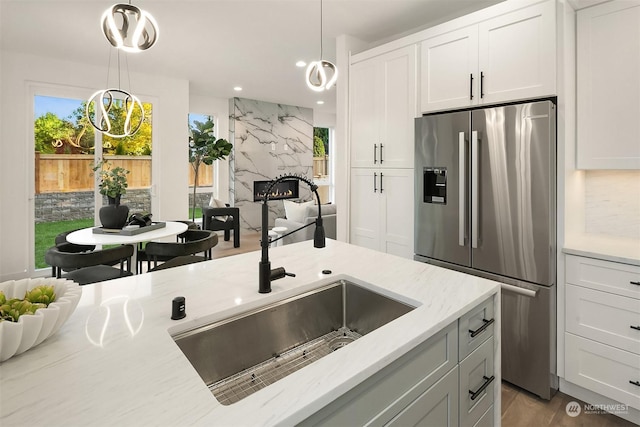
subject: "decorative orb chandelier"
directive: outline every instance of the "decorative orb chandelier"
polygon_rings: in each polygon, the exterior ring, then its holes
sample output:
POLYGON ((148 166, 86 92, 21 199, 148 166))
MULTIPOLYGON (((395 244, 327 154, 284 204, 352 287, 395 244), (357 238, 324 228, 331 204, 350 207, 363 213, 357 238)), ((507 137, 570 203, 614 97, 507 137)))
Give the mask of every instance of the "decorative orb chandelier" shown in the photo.
POLYGON ((338 68, 331 62, 323 59, 323 41, 322 22, 323 18, 322 15, 323 5, 322 0, 320 0, 320 60, 311 62, 306 69, 306 82, 308 87, 312 90, 319 92, 330 89, 336 82, 338 77, 338 68))
POLYGON ((123 90, 114 88, 96 91, 89 99, 85 108, 85 114, 92 126, 97 130, 105 135, 115 138, 122 138, 133 135, 138 131, 144 120, 144 110, 141 101, 135 96, 123 90), (108 113, 114 105, 117 99, 120 101, 125 112, 125 121, 121 128, 113 129, 108 113), (134 119, 134 111, 139 110, 139 116, 134 119), (90 105, 94 106, 92 115, 90 105), (95 113, 99 110, 100 114, 95 113))
POLYGON ((137 7, 130 4, 115 4, 104 12, 101 19, 103 32, 108 41, 115 47, 123 50, 127 52, 137 52, 146 50, 153 46, 159 37, 159 31, 158 26, 154 18, 147 12, 137 7))

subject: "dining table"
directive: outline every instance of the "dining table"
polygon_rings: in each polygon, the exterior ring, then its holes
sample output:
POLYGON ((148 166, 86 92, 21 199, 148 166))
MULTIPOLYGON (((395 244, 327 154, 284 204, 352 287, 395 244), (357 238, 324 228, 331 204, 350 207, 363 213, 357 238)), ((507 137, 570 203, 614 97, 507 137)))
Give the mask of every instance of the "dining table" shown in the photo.
POLYGON ((100 229, 100 227, 90 227, 77 230, 71 233, 66 236, 67 241, 74 244, 83 245, 115 245, 124 244, 133 245, 134 249, 133 255, 131 261, 131 269, 134 274, 138 274, 137 263, 138 247, 140 243, 160 240, 169 237, 179 235, 187 230, 187 224, 182 222, 172 221, 164 221, 165 226, 160 228, 155 228, 140 232, 136 234, 124 234, 120 232, 96 232, 96 228, 100 229))

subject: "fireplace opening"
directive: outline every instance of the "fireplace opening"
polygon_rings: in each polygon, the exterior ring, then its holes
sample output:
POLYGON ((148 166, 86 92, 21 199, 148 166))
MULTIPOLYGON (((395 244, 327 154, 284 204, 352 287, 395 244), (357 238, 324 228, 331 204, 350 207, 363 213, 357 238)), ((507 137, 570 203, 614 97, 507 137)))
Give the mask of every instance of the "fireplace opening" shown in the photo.
MULTIPOLYGON (((285 180, 277 183, 272 189, 271 194, 269 194, 269 200, 294 199, 299 198, 299 181, 294 179, 290 180, 285 180)), ((254 202, 263 201, 266 195, 266 191, 271 181, 254 181, 253 186, 254 198, 254 202)))

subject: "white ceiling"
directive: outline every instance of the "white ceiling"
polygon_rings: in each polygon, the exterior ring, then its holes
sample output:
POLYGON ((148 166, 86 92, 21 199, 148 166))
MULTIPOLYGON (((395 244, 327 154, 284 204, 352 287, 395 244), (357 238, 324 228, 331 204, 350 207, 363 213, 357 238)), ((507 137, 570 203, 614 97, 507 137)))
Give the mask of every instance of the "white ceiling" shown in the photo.
MULTIPOLYGON (((156 45, 147 51, 127 56, 131 72, 153 73, 190 80, 190 93, 223 98, 239 97, 313 108, 317 112, 335 113, 335 89, 321 95, 311 91, 304 84, 304 69, 295 67, 295 61, 318 59, 320 52, 320 0, 137 0, 130 3, 152 13, 160 28, 160 36, 156 45), (243 92, 234 92, 233 86, 243 86, 243 92), (325 100, 323 107, 316 104, 317 100, 325 100)), ((0 46, 4 49, 104 66, 106 71, 111 48, 101 32, 99 21, 103 11, 117 1, 113 0, 0 0, 0 46)), ((483 8, 504 0, 323 0, 323 32, 324 58, 335 62, 335 43, 337 35, 346 34, 375 45, 396 35, 410 33, 483 8)))

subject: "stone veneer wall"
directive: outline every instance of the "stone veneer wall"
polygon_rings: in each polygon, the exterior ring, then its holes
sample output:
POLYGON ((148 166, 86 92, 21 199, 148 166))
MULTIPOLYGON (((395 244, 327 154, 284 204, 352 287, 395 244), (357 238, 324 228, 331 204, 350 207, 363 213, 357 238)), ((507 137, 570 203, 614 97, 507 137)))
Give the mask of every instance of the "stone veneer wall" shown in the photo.
MULTIPOLYGON (((37 194, 35 198, 35 223, 53 222, 65 220, 84 219, 94 217, 94 191, 85 191, 83 192, 71 192, 47 193, 37 194)), ((150 212, 151 208, 151 201, 149 189, 129 189, 125 195, 121 198, 121 203, 127 205, 131 212, 150 212)), ((109 204, 105 196, 103 197, 103 205, 109 204)))
MULTIPOLYGON (((230 161, 230 199, 235 207, 240 207, 241 225, 242 230, 261 231, 261 202, 253 202, 253 180, 271 180, 281 175, 290 173, 301 174, 313 179, 313 109, 238 98, 232 98, 230 102, 230 140, 235 145, 230 161)), ((285 216, 282 201, 269 202, 269 225, 273 226, 275 218, 285 216)), ((310 200, 312 195, 305 183, 300 184, 300 200, 310 200)))

